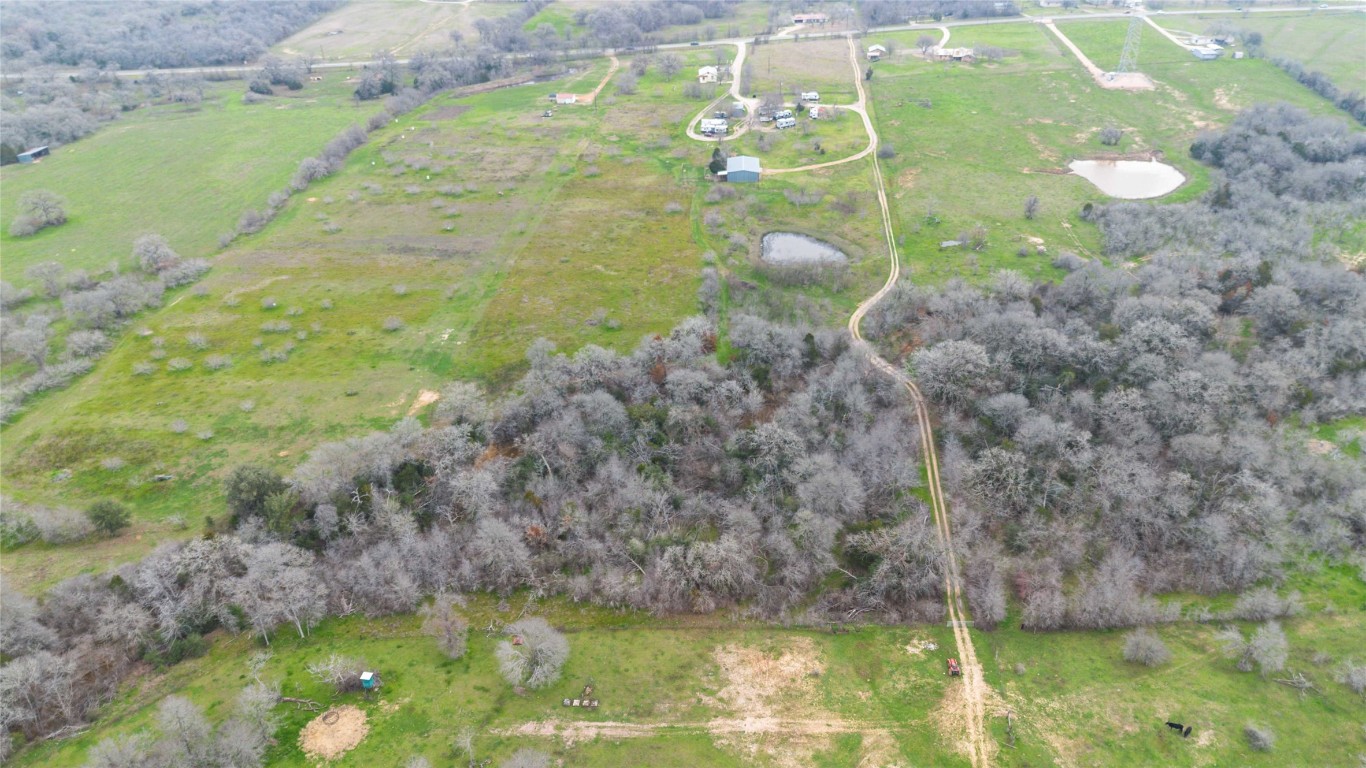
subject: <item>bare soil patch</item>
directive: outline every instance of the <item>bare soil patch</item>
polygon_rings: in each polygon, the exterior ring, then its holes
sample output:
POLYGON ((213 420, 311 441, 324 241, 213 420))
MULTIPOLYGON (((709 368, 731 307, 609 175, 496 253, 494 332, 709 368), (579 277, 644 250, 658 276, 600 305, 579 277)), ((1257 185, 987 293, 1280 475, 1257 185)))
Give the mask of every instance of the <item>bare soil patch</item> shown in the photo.
POLYGON ((310 759, 329 761, 337 758, 359 745, 369 731, 365 712, 353 706, 348 705, 329 710, 305 725, 300 734, 300 747, 310 759))
POLYGON ((436 402, 440 399, 440 394, 436 391, 424 389, 420 391, 417 397, 409 408, 407 415, 414 416, 419 411, 426 406, 436 402))

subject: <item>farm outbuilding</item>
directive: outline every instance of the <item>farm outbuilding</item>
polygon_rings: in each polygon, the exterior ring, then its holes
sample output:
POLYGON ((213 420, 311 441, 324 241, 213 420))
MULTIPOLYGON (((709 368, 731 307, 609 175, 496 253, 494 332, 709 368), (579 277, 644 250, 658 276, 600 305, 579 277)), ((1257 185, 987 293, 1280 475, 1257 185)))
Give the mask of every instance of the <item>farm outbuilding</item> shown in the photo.
POLYGON ((50 155, 49 146, 44 145, 36 148, 30 149, 22 153, 17 154, 17 161, 20 163, 33 163, 39 158, 50 155))
POLYGON ((819 13, 806 13, 804 14, 794 14, 792 17, 792 24, 824 24, 828 22, 829 18, 827 14, 819 13))
POLYGON ((1204 45, 1205 46, 1194 47, 1190 49, 1192 54, 1199 59, 1204 60, 1214 60, 1218 58, 1223 54, 1223 47, 1214 44, 1204 45))
POLYGON ((734 156, 727 159, 726 180, 730 182, 758 182, 761 174, 761 166, 758 158, 750 156, 734 156))
POLYGON ((867 48, 867 58, 871 61, 877 61, 888 53, 887 48, 881 45, 875 44, 867 48))
POLYGON ((558 105, 569 105, 576 104, 578 99, 576 94, 561 93, 563 94, 556 94, 555 100, 558 105))

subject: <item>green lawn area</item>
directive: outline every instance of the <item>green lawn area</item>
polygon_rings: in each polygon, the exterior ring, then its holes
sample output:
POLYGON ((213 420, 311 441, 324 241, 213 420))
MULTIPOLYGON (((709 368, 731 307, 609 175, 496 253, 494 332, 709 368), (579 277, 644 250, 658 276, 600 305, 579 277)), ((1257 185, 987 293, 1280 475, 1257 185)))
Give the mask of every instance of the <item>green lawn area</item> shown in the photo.
POLYGON ((32 283, 23 274, 32 264, 55 259, 68 268, 102 272, 113 262, 130 265, 133 239, 150 232, 160 233, 184 257, 204 257, 216 251, 219 236, 233 229, 243 209, 263 207, 268 193, 285 187, 301 159, 315 154, 335 135, 349 124, 361 122, 382 107, 375 103, 356 104, 342 74, 328 73, 322 83, 310 83, 304 90, 255 105, 242 104, 245 85, 239 81, 211 85, 201 106, 162 105, 127 113, 89 137, 57 149, 39 164, 6 166, 0 172, 0 210, 4 211, 0 244, 6 281, 22 286, 32 283), (11 238, 7 230, 20 194, 33 189, 47 189, 67 198, 68 223, 27 238, 11 238))
POLYGON ((1366 92, 1366 13, 1359 11, 1318 11, 1307 14, 1250 14, 1239 17, 1216 16, 1202 17, 1153 17, 1165 28, 1202 35, 1212 23, 1230 24, 1238 29, 1259 32, 1263 37, 1262 47, 1268 55, 1300 61, 1307 69, 1323 71, 1341 90, 1366 92))

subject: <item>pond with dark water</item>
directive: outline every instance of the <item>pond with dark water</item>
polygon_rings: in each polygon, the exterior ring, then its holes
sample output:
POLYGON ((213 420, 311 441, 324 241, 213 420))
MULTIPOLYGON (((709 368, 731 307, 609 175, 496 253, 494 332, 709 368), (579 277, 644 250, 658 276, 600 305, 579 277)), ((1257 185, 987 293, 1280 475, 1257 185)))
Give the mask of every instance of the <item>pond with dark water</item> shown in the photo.
POLYGON ((836 247, 823 241, 802 234, 782 232, 772 232, 763 237, 761 243, 761 258, 764 263, 778 266, 844 264, 848 263, 848 257, 836 247))

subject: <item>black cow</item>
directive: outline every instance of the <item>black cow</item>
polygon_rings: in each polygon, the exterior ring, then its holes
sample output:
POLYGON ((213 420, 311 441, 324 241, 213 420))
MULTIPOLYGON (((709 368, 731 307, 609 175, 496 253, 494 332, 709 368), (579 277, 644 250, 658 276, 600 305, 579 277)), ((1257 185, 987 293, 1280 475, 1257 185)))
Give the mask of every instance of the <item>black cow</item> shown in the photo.
POLYGON ((1192 730, 1192 726, 1186 726, 1182 724, 1169 721, 1166 722, 1167 727, 1177 731, 1185 738, 1189 736, 1192 730))

